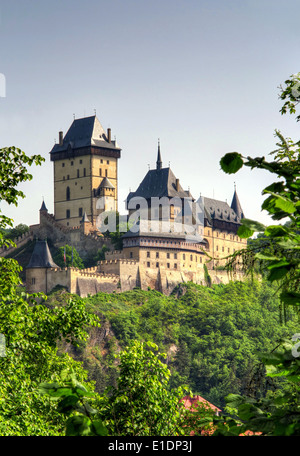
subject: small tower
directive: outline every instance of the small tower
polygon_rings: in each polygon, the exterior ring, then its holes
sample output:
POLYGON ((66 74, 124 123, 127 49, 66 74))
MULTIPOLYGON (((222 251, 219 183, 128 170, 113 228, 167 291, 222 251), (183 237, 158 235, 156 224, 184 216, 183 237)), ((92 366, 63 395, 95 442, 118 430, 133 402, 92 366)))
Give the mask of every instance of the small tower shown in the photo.
POLYGON ((116 211, 115 196, 115 188, 113 184, 111 183, 107 177, 105 177, 102 181, 97 190, 97 194, 101 199, 100 203, 101 209, 101 211, 116 211))
POLYGON ((85 212, 80 222, 81 228, 83 232, 83 234, 88 234, 95 229, 88 218, 87 213, 85 212))
POLYGON ((26 268, 26 289, 28 293, 44 292, 46 294, 50 290, 48 284, 48 270, 52 268, 59 268, 54 262, 46 240, 37 240, 35 244, 33 252, 30 259, 29 263, 26 268))
POLYGON ((42 223, 42 219, 44 215, 45 217, 48 213, 48 210, 45 204, 44 200, 43 200, 40 210, 39 209, 40 215, 40 226, 42 223))

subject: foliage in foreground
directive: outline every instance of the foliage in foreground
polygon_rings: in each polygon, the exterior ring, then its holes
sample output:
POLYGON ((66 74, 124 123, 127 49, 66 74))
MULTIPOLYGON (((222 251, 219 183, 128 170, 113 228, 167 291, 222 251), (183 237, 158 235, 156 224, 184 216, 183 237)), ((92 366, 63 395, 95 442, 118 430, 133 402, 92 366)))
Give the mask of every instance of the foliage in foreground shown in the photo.
MULTIPOLYGON (((38 392, 38 385, 45 379, 55 379, 59 377, 62 370, 74 371, 79 379, 86 380, 88 374, 67 354, 57 355, 57 341, 63 339, 76 344, 79 339, 85 340, 87 336, 87 328, 91 325, 98 324, 96 316, 86 313, 84 301, 72 300, 64 307, 48 306, 40 302, 47 297, 40 294, 27 294, 22 291, 20 277, 21 269, 16 260, 9 258, 0 257, 0 334, 1 338, 0 367, 0 435, 4 436, 9 435, 60 435, 63 428, 63 420, 46 398, 42 397, 38 392)), ((8 203, 17 205, 18 197, 24 197, 23 193, 17 189, 18 184, 33 178, 26 168, 34 163, 38 165, 44 160, 39 156, 28 157, 19 149, 13 147, 0 150, 0 199, 8 203)), ((12 224, 12 220, 0 213, 0 246, 14 245, 13 241, 4 235, 12 224)))
MULTIPOLYGON (((249 157, 245 158, 239 153, 235 152, 227 154, 221 159, 221 166, 224 171, 231 174, 236 172, 244 165, 251 168, 264 169, 274 174, 279 180, 265 188, 262 193, 267 196, 261 207, 276 221, 289 220, 284 225, 278 224, 265 227, 259 223, 251 220, 244 220, 238 231, 239 237, 248 238, 256 232, 263 233, 263 242, 249 244, 248 249, 244 252, 237 252, 237 258, 240 254, 247 261, 247 267, 254 266, 259 262, 261 267, 267 274, 267 280, 278 285, 282 305, 285 311, 292 306, 299 312, 300 298, 300 141, 294 142, 289 138, 285 139, 280 132, 276 131, 278 149, 272 152, 275 158, 273 162, 269 162, 263 157, 253 158, 249 157)), ((299 417, 300 379, 300 363, 298 359, 299 355, 291 346, 291 339, 298 339, 300 334, 295 334, 270 353, 260 355, 266 368, 267 377, 284 379, 287 385, 284 391, 277 392, 259 400, 249 397, 242 397, 238 395, 228 395, 227 400, 227 407, 236 414, 236 418, 223 417, 217 424, 217 435, 238 435, 241 429, 246 429, 266 435, 300 435, 299 417)), ((281 110, 282 114, 296 112, 296 106, 300 100, 300 73, 285 81, 286 87, 281 89, 281 99, 286 100, 281 110)))
POLYGON ((158 347, 152 343, 142 343, 133 340, 128 347, 120 353, 120 373, 117 383, 117 388, 109 389, 99 402, 97 408, 92 407, 85 400, 95 395, 88 391, 73 378, 69 381, 59 384, 41 384, 40 391, 55 400, 59 399, 58 410, 67 416, 66 425, 66 435, 101 435, 128 436, 163 436, 183 434, 183 418, 184 410, 183 405, 180 401, 184 394, 184 388, 179 388, 171 391, 168 387, 170 372, 165 364, 159 359, 166 356, 157 352, 158 347))

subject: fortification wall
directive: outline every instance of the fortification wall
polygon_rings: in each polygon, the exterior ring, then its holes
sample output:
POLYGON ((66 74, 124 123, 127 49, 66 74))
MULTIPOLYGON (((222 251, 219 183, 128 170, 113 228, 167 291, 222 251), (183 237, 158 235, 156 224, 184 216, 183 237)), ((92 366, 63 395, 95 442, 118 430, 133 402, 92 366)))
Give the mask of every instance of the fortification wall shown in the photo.
POLYGON ((30 240, 33 240, 34 236, 33 232, 30 229, 29 231, 18 237, 13 240, 13 241, 16 245, 16 247, 12 246, 4 247, 0 248, 0 256, 4 257, 8 255, 14 251, 14 250, 23 246, 30 240))
POLYGON ((59 223, 55 220, 53 215, 46 212, 40 212, 40 225, 35 225, 33 228, 34 234, 41 239, 45 239, 46 238, 51 240, 55 247, 59 248, 67 244, 74 247, 82 258, 86 258, 90 254, 96 254, 105 244, 110 250, 114 250, 114 246, 109 238, 105 238, 101 233, 91 232, 84 233, 84 226, 67 227, 59 223))

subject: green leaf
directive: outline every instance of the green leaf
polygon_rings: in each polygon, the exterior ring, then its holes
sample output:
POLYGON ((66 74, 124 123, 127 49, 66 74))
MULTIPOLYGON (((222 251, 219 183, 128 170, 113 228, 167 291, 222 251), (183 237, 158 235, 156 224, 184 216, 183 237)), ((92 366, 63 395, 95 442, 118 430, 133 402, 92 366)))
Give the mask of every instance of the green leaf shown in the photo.
POLYGON ((223 156, 220 161, 220 165, 223 171, 229 174, 232 174, 237 172, 243 166, 243 162, 242 155, 236 152, 231 152, 233 153, 228 153, 223 156))
POLYGON ((252 236, 254 234, 254 230, 251 229, 244 225, 241 225, 238 229, 237 233, 240 238, 248 238, 252 236))
POLYGON ((91 421, 88 417, 81 415, 74 415, 76 416, 72 416, 67 420, 66 425, 66 436, 84 436, 91 435, 91 421))
POLYGON ((282 268, 278 268, 272 269, 268 277, 268 280, 271 282, 282 279, 284 277, 285 277, 288 272, 288 269, 284 267, 280 267, 282 268))
POLYGON ((281 225, 271 225, 267 227, 264 232, 265 236, 275 237, 284 236, 288 234, 288 230, 284 227, 281 225))
POLYGON ((294 292, 283 292, 280 294, 280 298, 282 301, 283 302, 288 305, 300 305, 300 293, 294 292))
POLYGON ((95 434, 99 436, 106 436, 108 435, 108 431, 105 426, 104 426, 102 421, 100 419, 98 420, 93 421, 92 426, 92 430, 94 433, 95 434))
POLYGON ((79 399, 77 396, 73 395, 69 395, 63 399, 58 403, 58 407, 57 409, 59 413, 66 413, 74 409, 75 405, 77 404, 79 399))
POLYGON ((275 207, 279 208, 280 209, 289 214, 291 214, 295 212, 296 210, 296 208, 292 201, 279 195, 273 195, 277 198, 275 201, 275 207))

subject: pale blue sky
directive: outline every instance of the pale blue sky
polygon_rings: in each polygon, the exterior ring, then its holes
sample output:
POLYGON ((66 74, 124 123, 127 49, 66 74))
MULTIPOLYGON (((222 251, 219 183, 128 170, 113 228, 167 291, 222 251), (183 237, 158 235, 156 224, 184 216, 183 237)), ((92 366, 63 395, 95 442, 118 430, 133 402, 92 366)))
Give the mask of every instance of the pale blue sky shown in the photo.
POLYGON ((124 214, 124 200, 130 188, 134 191, 147 171, 148 165, 155 166, 158 138, 160 138, 163 165, 170 166, 185 188, 189 187, 195 198, 201 194, 231 203, 235 181, 242 206, 247 217, 267 222, 268 218, 259 210, 262 202, 261 190, 274 179, 266 173, 243 170, 234 176, 225 175, 220 169, 219 160, 226 152, 238 151, 245 155, 266 155, 275 148, 274 129, 279 128, 285 136, 298 139, 299 126, 291 116, 281 116, 279 112, 278 86, 292 74, 300 71, 300 2, 296 0, 181 0, 88 0, 84 1, 74 0, 0 0, 0 72, 6 77, 6 98, 0 98, 0 147, 14 145, 21 148, 29 155, 39 153, 47 159, 42 168, 32 168, 33 180, 21 186, 27 196, 17 208, 1 205, 2 210, 17 223, 33 224, 38 222, 38 212, 44 196, 49 212, 53 212, 53 176, 49 153, 60 130, 67 131, 75 113, 76 118, 93 115, 95 110, 104 128, 110 127, 123 151, 119 165, 119 209, 124 214))

